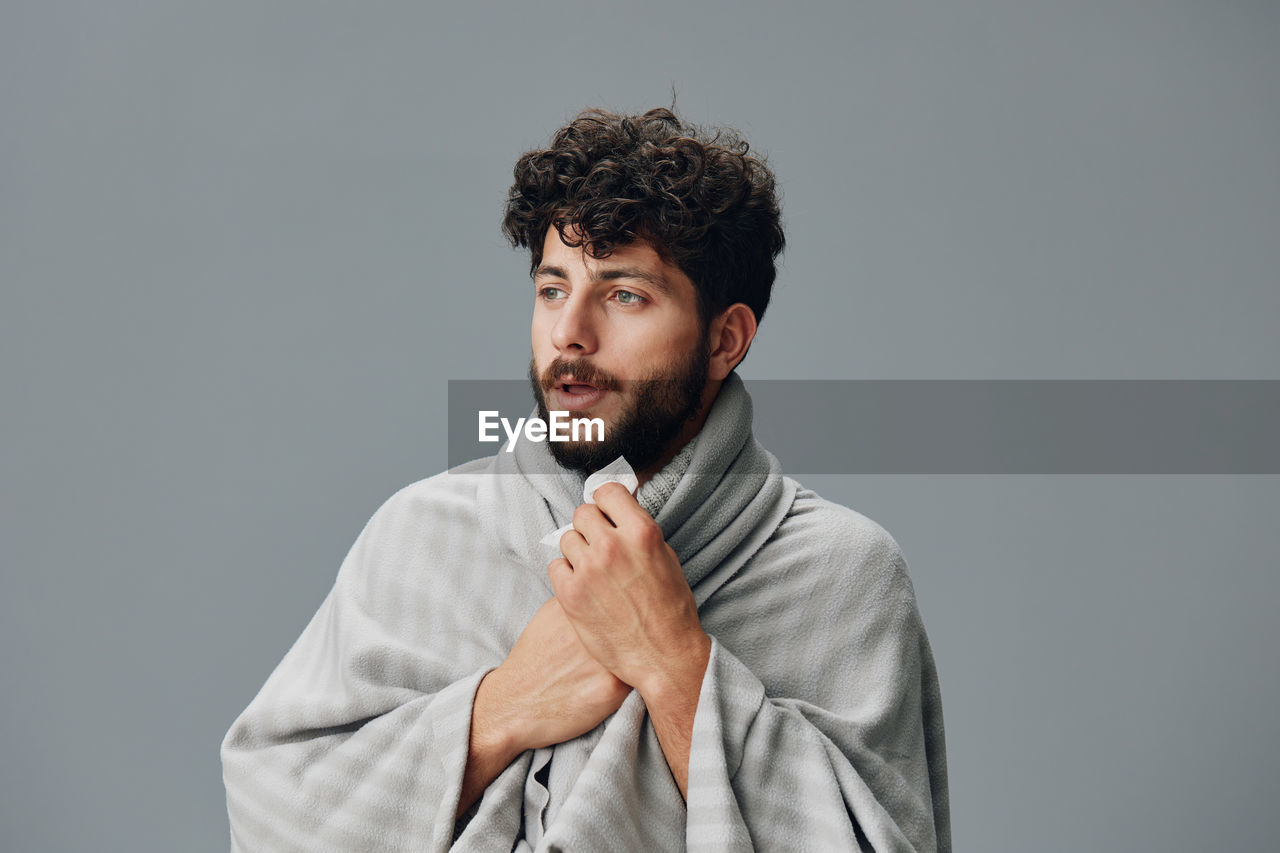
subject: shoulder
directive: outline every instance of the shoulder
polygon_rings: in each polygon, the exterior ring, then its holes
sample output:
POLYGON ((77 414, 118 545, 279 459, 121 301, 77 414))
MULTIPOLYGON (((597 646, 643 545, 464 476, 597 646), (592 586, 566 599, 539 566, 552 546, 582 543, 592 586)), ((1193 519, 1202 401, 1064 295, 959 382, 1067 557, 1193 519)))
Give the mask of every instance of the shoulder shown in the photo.
POLYGON ((903 552, 896 540, 883 526, 860 512, 826 499, 812 490, 797 484, 795 496, 790 509, 774 533, 757 554, 750 568, 785 575, 788 584, 826 590, 826 597, 863 599, 867 597, 911 599, 913 595, 903 552))
POLYGON ((812 490, 797 484, 795 496, 791 508, 775 533, 775 537, 802 537, 822 543, 825 550, 834 556, 864 561, 884 562, 901 559, 901 548, 885 528, 862 513, 824 498, 812 490))
POLYGON ((746 664, 764 683, 769 695, 800 698, 828 709, 849 705, 849 685, 884 682, 883 673, 912 665, 922 631, 905 561, 898 543, 881 525, 857 511, 825 499, 811 490, 798 486, 789 511, 768 540, 714 596, 703 626, 746 664))
POLYGON ((476 475, 481 466, 471 463, 408 484, 391 495, 372 513, 339 568, 335 589, 362 602, 363 609, 389 613, 401 605, 395 602, 421 601, 422 583, 448 581, 446 568, 474 563, 474 551, 483 546, 483 537, 478 535, 479 521, 477 494, 483 477, 476 475))
POLYGON ((440 473, 413 482, 401 488, 384 501, 375 512, 370 523, 395 519, 402 520, 457 506, 474 506, 478 485, 492 460, 486 458, 472 461, 440 473))
POLYGON ((390 540, 402 543, 437 536, 439 530, 454 527, 467 528, 475 520, 477 508, 477 493, 484 473, 491 460, 479 459, 406 485, 387 498, 372 514, 361 533, 357 544, 390 540))
POLYGON ((791 508, 768 543, 784 550, 806 555, 813 570, 834 573, 832 580, 849 577, 860 572, 905 573, 905 561, 898 543, 885 528, 865 515, 850 508, 826 499, 810 489, 798 485, 791 508))

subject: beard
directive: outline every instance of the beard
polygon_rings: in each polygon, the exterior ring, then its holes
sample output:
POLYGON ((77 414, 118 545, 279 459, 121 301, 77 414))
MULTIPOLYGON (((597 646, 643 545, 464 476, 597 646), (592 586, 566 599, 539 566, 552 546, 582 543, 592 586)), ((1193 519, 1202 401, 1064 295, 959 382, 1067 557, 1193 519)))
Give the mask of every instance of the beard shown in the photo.
MULTIPOLYGON (((578 381, 624 395, 623 406, 614 424, 605 423, 604 441, 547 442, 558 465, 583 474, 591 474, 623 455, 636 472, 645 470, 660 460, 687 423, 699 414, 709 368, 709 336, 705 333, 685 359, 652 377, 624 382, 582 360, 565 360, 557 357, 540 376, 531 358, 529 376, 540 419, 550 421, 546 401, 558 378, 571 373, 578 381)), ((570 411, 570 418, 589 417, 586 411, 570 411)))

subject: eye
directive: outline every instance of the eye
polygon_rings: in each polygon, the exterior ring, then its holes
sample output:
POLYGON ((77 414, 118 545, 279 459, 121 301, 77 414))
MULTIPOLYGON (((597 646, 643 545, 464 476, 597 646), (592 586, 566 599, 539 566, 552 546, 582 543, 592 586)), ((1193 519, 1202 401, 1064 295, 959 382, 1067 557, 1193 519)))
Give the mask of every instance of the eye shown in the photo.
POLYGON ((544 286, 538 290, 538 296, 543 299, 549 301, 555 301, 563 298, 565 294, 564 290, 560 288, 552 286, 544 286))
POLYGON ((648 301, 643 297, 630 291, 622 290, 617 290, 614 294, 620 304, 629 305, 637 305, 648 301))

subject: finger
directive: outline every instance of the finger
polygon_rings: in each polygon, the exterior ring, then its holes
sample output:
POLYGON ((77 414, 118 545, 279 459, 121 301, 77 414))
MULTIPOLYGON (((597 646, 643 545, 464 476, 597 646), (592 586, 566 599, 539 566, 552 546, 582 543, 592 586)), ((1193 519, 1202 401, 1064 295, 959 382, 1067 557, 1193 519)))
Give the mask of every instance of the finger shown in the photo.
POLYGON ((624 485, 614 482, 602 484, 595 492, 593 497, 597 506, 616 527, 651 522, 652 518, 639 504, 624 485))
POLYGON ((582 533, 575 529, 571 529, 561 536, 559 545, 563 557, 569 564, 570 571, 572 571, 574 563, 581 560, 588 548, 588 543, 582 533))
MULTIPOLYGON (((561 557, 551 561, 547 569, 550 582, 554 590, 558 596, 564 586, 572 576, 573 572, 572 566, 566 558, 561 557)), ((553 598, 552 601, 557 600, 553 598)))
POLYGON ((599 507, 591 504, 582 504, 575 510, 572 521, 574 529, 583 535, 588 544, 593 543, 608 532, 613 530, 612 524, 599 507))

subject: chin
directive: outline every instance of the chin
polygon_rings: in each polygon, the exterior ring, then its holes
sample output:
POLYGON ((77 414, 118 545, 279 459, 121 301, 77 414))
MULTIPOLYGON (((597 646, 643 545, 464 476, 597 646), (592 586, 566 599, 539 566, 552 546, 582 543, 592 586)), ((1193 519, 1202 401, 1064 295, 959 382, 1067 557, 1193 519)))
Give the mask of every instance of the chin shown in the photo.
POLYGON ((576 444, 556 443, 549 443, 553 457, 560 466, 584 475, 588 475, 602 468, 621 456, 628 456, 623 452, 609 443, 589 444, 580 442, 576 444))

